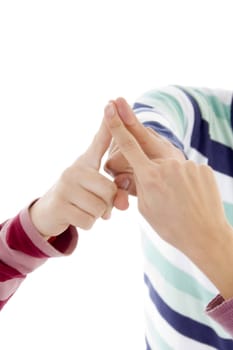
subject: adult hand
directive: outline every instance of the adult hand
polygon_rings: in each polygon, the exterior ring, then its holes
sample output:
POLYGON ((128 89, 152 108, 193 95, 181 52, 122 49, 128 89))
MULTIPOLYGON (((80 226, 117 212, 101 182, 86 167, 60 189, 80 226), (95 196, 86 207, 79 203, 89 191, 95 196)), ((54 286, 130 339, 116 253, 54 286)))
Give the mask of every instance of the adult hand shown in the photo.
POLYGON ((113 102, 105 108, 105 121, 113 137, 121 152, 132 168, 134 173, 138 200, 138 208, 141 213, 159 235, 165 240, 186 254, 213 282, 222 293, 224 297, 233 296, 233 282, 230 262, 233 263, 233 231, 226 219, 217 186, 211 168, 205 165, 198 165, 191 161, 179 161, 175 159, 160 160, 157 162, 151 161, 135 138, 124 125, 113 102))
POLYGON ((100 217, 106 219, 110 217, 113 206, 123 210, 128 207, 128 195, 125 191, 118 189, 115 183, 101 174, 99 170, 102 158, 109 146, 112 137, 103 121, 90 146, 85 153, 78 158, 72 165, 65 170, 57 182, 46 194, 33 204, 30 210, 31 217, 34 224, 40 233, 45 236, 57 235, 63 232, 70 224, 85 229, 90 229, 96 220, 100 217))
MULTIPOLYGON (((148 158, 152 160, 172 158, 179 160, 184 160, 185 158, 182 152, 170 142, 150 128, 144 127, 137 118, 127 102, 122 98, 118 98, 114 103, 118 112, 128 130, 134 136, 141 147, 148 157, 148 158)), ((131 195, 136 195, 136 189, 133 170, 131 166, 120 150, 114 139, 110 148, 108 159, 105 165, 105 169, 115 180, 118 187, 123 188, 127 187, 128 191, 131 195)))

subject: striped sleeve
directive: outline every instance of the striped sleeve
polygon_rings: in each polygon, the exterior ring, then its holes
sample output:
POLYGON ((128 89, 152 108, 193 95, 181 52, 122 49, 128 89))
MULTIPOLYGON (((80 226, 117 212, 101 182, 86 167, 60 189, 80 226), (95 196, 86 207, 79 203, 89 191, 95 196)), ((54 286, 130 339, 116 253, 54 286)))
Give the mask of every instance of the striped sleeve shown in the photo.
POLYGON ((36 229, 31 221, 28 208, 24 208, 17 216, 1 225, 0 228, 0 311, 6 303, 16 291, 27 275, 45 262, 49 257, 57 257, 67 255, 72 253, 76 246, 78 237, 76 229, 71 226, 62 234, 50 241, 45 240, 36 229))
MULTIPOLYGON (((215 170, 228 176, 233 177, 233 164, 232 160, 233 148, 233 141, 232 132, 233 126, 232 91, 217 89, 198 88, 187 87, 170 86, 159 89, 150 90, 137 99, 133 106, 134 111, 142 123, 152 128, 159 133, 167 138, 177 147, 184 151, 188 159, 193 158, 193 150, 195 153, 195 158, 198 152, 202 158, 201 162, 208 160, 208 164, 215 170)), ((198 156, 196 160, 200 161, 198 156)))
POLYGON ((190 137, 192 133, 194 114, 193 107, 188 97, 182 89, 174 86, 169 86, 158 90, 152 90, 147 92, 137 99, 133 106, 133 109, 139 119, 145 126, 150 127, 163 136, 170 140, 173 144, 184 152, 190 146, 190 137))

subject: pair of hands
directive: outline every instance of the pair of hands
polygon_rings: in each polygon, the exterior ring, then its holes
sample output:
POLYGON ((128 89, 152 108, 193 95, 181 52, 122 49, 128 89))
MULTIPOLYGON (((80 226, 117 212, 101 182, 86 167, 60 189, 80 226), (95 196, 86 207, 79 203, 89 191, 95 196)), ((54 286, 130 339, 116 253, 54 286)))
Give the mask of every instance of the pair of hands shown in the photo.
POLYGON ((105 109, 105 113, 101 126, 92 143, 85 153, 74 162, 61 176, 57 183, 40 199, 31 207, 31 214, 33 222, 42 235, 57 235, 61 233, 71 224, 88 230, 100 216, 104 219, 109 218, 113 207, 123 210, 128 209, 128 193, 137 195, 139 211, 162 238, 186 254, 212 281, 226 298, 233 295, 233 283, 230 268, 232 262, 233 236, 232 228, 227 222, 212 170, 207 165, 198 165, 185 159, 181 152, 162 137, 141 125, 126 102, 120 98, 108 105, 105 109), (112 137, 114 141, 105 168, 114 178, 113 182, 99 172, 102 158, 110 145, 112 137), (230 278, 223 278, 224 274, 230 278))
MULTIPOLYGON (((128 209, 128 194, 136 195, 136 186, 133 168, 118 147, 112 140, 112 129, 107 117, 108 111, 108 105, 105 110, 105 114, 100 127, 91 144, 84 154, 79 157, 72 165, 65 170, 55 185, 31 207, 30 211, 33 222, 40 233, 46 237, 53 235, 58 235, 63 232, 70 225, 76 226, 85 229, 90 229, 96 220, 101 217, 104 219, 109 219, 113 207, 123 210, 128 209), (110 146, 109 156, 104 169, 114 178, 114 182, 100 173, 100 169, 102 158, 110 146)), ((153 131, 144 127, 137 119, 133 112, 124 99, 118 98, 114 103, 125 122, 125 126, 137 139, 143 149, 150 159, 167 158, 174 158, 184 160, 183 154, 168 141, 158 135, 153 131)))

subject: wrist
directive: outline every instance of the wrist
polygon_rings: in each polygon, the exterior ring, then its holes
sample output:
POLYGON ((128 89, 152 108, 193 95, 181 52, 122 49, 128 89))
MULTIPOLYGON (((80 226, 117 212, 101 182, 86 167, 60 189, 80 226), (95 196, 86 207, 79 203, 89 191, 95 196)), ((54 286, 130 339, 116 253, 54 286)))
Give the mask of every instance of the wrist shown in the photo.
POLYGON ((218 250, 221 255, 219 258, 219 269, 216 278, 216 285, 219 290, 220 294, 222 295, 225 300, 229 299, 233 297, 233 275, 232 271, 233 261, 233 231, 232 227, 229 226, 227 231, 229 236, 228 240, 226 240, 222 250, 218 250))
POLYGON ((40 210, 38 210, 38 202, 41 200, 39 199, 33 203, 29 208, 29 214, 32 222, 34 226, 40 235, 47 240, 52 236, 46 233, 42 227, 41 222, 42 221, 40 217, 41 217, 40 212, 40 210))
POLYGON ((233 261, 233 228, 229 224, 225 224, 227 225, 218 233, 219 241, 215 240, 205 248, 205 251, 194 261, 196 259, 192 259, 196 264, 206 275, 216 287, 225 300, 233 297, 233 275, 232 271, 233 261))
POLYGON ((42 197, 36 201, 30 206, 29 210, 29 214, 33 224, 37 230, 40 235, 47 240, 52 236, 56 236, 62 233, 67 227, 62 226, 62 227, 58 225, 54 212, 51 212, 50 207, 47 202, 46 198, 46 194, 44 197, 42 197))

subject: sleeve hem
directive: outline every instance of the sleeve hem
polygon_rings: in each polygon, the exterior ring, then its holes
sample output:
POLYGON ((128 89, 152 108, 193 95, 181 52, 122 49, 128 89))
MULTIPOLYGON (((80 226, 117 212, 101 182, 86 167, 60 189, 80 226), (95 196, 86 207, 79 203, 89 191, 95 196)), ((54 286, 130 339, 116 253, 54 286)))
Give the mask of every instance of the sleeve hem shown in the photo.
POLYGON ((206 310, 207 315, 217 322, 229 333, 233 336, 233 298, 226 300, 219 294, 207 305, 206 310))
POLYGON ((59 236, 55 237, 51 243, 44 238, 38 231, 33 224, 29 213, 29 209, 30 205, 24 209, 20 212, 19 217, 22 228, 33 244, 49 257, 57 257, 65 255, 68 255, 72 253, 76 247, 78 239, 78 235, 76 227, 71 226, 63 233, 59 236), (57 239, 59 242, 59 244, 56 244, 57 239), (62 241, 60 236, 62 236, 62 241))

